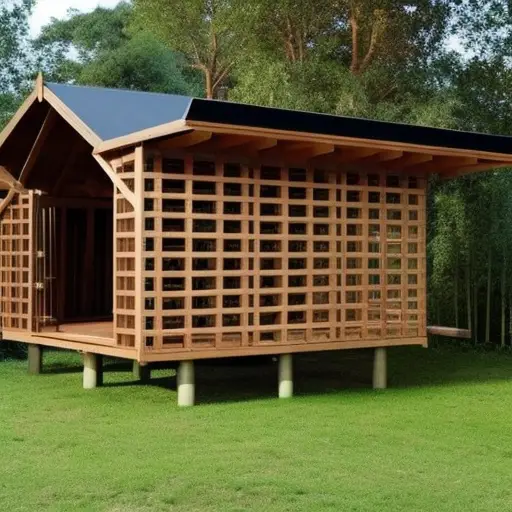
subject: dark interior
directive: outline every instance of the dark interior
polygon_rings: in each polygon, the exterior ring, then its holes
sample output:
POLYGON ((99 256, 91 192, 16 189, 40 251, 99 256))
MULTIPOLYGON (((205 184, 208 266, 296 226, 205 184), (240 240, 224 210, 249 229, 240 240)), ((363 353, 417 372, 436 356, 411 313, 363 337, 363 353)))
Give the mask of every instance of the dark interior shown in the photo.
POLYGON ((44 252, 44 258, 37 258, 35 273, 36 282, 44 283, 44 287, 38 295, 38 316, 41 327, 73 322, 112 321, 113 304, 113 187, 111 181, 92 156, 92 147, 62 119, 58 116, 26 184, 26 188, 43 191, 42 196, 35 197, 38 205, 35 209, 36 250, 44 252))

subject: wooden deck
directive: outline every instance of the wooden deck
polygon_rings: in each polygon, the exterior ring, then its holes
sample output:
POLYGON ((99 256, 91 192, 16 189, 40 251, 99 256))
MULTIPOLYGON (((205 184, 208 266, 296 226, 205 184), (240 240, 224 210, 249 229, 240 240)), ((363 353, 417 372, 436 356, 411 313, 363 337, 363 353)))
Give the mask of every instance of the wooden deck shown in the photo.
POLYGON ((38 334, 47 338, 64 339, 70 341, 85 341, 93 344, 111 346, 115 345, 114 338, 114 329, 112 321, 96 322, 72 323, 59 325, 57 329, 48 327, 38 334))

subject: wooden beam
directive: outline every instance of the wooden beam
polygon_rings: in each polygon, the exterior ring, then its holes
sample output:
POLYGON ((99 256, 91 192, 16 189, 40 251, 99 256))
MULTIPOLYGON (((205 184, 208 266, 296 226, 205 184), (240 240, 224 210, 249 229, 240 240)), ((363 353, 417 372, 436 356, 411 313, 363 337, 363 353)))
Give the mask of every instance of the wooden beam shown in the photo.
POLYGON ((381 163, 396 160, 402 158, 404 152, 400 151, 389 150, 391 151, 383 151, 363 158, 357 161, 362 164, 373 163, 381 163))
POLYGON ((288 152, 287 156, 290 161, 294 161, 298 162, 307 161, 313 159, 317 157, 334 153, 335 149, 335 146, 331 144, 320 144, 316 143, 318 144, 313 144, 306 148, 300 151, 289 153, 288 152))
POLYGON ((277 146, 278 142, 277 139, 269 138, 258 138, 254 140, 237 148, 244 152, 244 153, 253 155, 258 153, 263 150, 273 148, 271 147, 277 146))
POLYGON ((47 138, 54 126, 58 116, 54 110, 50 109, 47 114, 32 147, 22 170, 20 174, 19 181, 21 184, 25 185, 30 174, 34 166, 47 138))
POLYGON ((427 326, 427 334, 449 337, 456 338, 471 339, 471 330, 439 326, 427 326))
POLYGON ((192 129, 186 125, 185 120, 179 120, 168 123, 136 132, 124 136, 111 139, 104 141, 100 141, 95 145, 94 154, 99 154, 116 149, 120 149, 140 143, 159 138, 176 134, 190 132, 192 129))
POLYGON ((478 159, 474 157, 456 157, 444 156, 442 157, 436 157, 431 161, 410 167, 413 172, 436 173, 440 174, 444 171, 451 170, 463 167, 475 165, 478 163, 478 159))
POLYGON ((176 137, 161 141, 157 145, 160 150, 179 149, 184 148, 188 148, 199 144, 212 138, 212 132, 202 131, 198 131, 196 130, 189 133, 176 137))
POLYGON ((39 72, 36 80, 36 84, 37 98, 40 103, 44 100, 44 80, 42 72, 39 72))
POLYGON ((4 184, 7 186, 1 189, 5 190, 13 188, 19 190, 24 188, 19 181, 15 179, 9 171, 4 167, 0 165, 0 183, 4 184))
POLYGON ((385 163, 383 167, 388 170, 404 170, 410 167, 432 161, 433 160, 433 156, 429 154, 415 153, 406 153, 403 157, 396 160, 390 161, 385 163))
POLYGON ((272 138, 280 140, 316 142, 332 144, 336 146, 353 148, 357 147, 384 150, 397 150, 411 152, 427 153, 433 155, 484 158, 495 159, 499 161, 508 161, 512 163, 512 155, 502 153, 479 151, 468 149, 453 148, 449 146, 449 140, 446 141, 447 145, 442 147, 400 142, 353 137, 327 135, 310 132, 300 132, 245 126, 240 126, 218 123, 188 120, 186 125, 191 128, 207 130, 219 133, 243 135, 272 138))
POLYGON ((243 145, 255 139, 253 137, 240 135, 214 135, 210 140, 197 144, 194 148, 194 152, 201 153, 206 153, 230 150, 243 145))
POLYGON ((8 206, 12 200, 15 194, 16 193, 14 189, 11 189, 8 193, 6 197, 0 202, 0 216, 8 206))
POLYGON ((0 147, 1 147, 23 117, 28 111, 33 104, 37 101, 37 90, 35 89, 27 98, 5 127, 0 133, 0 147))
POLYGON ((45 85, 44 90, 44 99, 49 102, 52 107, 92 146, 95 147, 99 145, 103 140, 63 102, 48 88, 45 85))
POLYGON ((93 154, 94 158, 106 173, 111 180, 115 187, 117 187, 123 195, 130 203, 135 209, 135 205, 136 207, 135 195, 127 186, 106 160, 100 155, 93 154))

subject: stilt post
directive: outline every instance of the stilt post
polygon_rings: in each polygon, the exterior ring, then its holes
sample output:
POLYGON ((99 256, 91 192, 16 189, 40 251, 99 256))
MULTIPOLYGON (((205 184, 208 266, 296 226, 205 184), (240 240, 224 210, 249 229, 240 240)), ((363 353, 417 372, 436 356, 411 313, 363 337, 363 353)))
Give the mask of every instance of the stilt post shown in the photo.
POLYGON ((149 365, 143 365, 137 361, 133 361, 133 375, 135 379, 141 382, 148 382, 151 377, 151 370, 149 365))
POLYGON ((278 386, 279 388, 279 398, 289 398, 293 396, 293 363, 292 354, 283 354, 279 356, 278 380, 279 382, 278 386))
POLYGON ((42 357, 43 353, 41 345, 29 344, 28 347, 28 373, 32 375, 36 375, 41 373, 42 369, 42 357))
POLYGON ((386 389, 387 385, 387 348, 380 347, 375 349, 374 354, 373 377, 373 389, 386 389))
POLYGON ((179 407, 193 406, 195 401, 195 385, 194 366, 194 362, 189 360, 180 362, 177 373, 177 383, 178 405, 179 407))
POLYGON ((83 353, 83 362, 84 366, 83 371, 83 389, 93 389, 97 387, 98 383, 98 358, 96 354, 88 353, 83 353))

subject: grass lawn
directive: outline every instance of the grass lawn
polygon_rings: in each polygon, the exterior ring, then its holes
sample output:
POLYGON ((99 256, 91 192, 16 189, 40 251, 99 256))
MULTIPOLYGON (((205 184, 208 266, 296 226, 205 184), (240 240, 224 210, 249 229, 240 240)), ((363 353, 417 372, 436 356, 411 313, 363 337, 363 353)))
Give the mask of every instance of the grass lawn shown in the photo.
POLYGON ((367 389, 371 368, 367 352, 336 353, 296 357, 296 398, 278 401, 275 397, 277 367, 269 360, 244 360, 240 364, 204 363, 196 367, 199 407, 177 409, 173 370, 157 370, 152 385, 136 385, 127 366, 112 366, 105 374, 106 387, 90 391, 81 390, 80 357, 65 352, 45 355, 45 374, 33 377, 26 375, 26 361, 0 362, 0 510, 113 511, 342 511, 512 511, 512 354, 466 352, 461 349, 436 349, 404 348, 389 351, 390 390, 377 392, 367 389))

